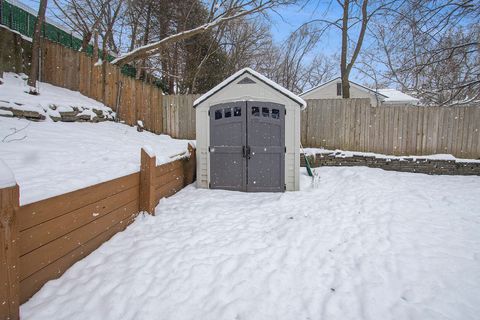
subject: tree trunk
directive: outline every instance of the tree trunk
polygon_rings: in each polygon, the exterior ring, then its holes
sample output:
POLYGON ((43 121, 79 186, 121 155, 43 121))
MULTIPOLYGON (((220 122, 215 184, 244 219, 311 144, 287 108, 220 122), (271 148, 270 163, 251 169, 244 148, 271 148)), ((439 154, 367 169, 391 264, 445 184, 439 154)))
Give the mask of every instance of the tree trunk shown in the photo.
MULTIPOLYGON (((39 71, 40 46, 42 25, 45 18, 45 14, 47 5, 47 0, 40 0, 40 2, 38 14, 34 29, 32 48, 32 56, 30 74, 28 81, 28 85, 32 88, 36 88, 36 83, 38 79, 39 71)), ((38 94, 37 89, 30 89, 30 94, 38 94)))
POLYGON ((99 32, 96 28, 94 31, 94 41, 93 54, 92 56, 94 63, 97 63, 99 58, 99 54, 98 41, 99 32))
MULTIPOLYGON (((144 45, 148 44, 149 38, 150 28, 151 16, 152 6, 152 2, 150 2, 147 8, 146 24, 145 29, 144 35, 143 44, 144 45)), ((146 59, 142 59, 138 66, 137 73, 137 79, 143 79, 146 83, 146 74, 145 70, 146 64, 146 59)))
POLYGON ((88 47, 89 44, 92 37, 92 33, 93 32, 89 31, 83 35, 82 43, 81 47, 79 51, 84 52, 85 52, 88 47))
POLYGON ((349 8, 349 0, 345 0, 343 4, 342 32, 341 58, 340 67, 341 76, 342 84, 342 98, 348 98, 350 97, 349 73, 347 69, 348 40, 348 30, 349 8))

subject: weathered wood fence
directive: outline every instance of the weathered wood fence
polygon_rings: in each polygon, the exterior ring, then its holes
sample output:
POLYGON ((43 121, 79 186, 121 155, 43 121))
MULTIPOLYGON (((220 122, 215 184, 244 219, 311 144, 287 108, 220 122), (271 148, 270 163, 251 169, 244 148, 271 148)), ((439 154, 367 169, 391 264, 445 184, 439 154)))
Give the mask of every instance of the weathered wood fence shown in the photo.
POLYGON ((86 54, 74 51, 59 44, 44 39, 42 80, 51 84, 67 88, 71 90, 78 91, 89 97, 102 102, 117 112, 120 119, 131 125, 136 125, 138 120, 142 121, 146 130, 159 134, 163 133, 168 134, 175 138, 188 139, 195 139, 195 113, 193 107, 193 101, 201 95, 164 95, 158 87, 121 74, 119 67, 106 63, 98 65, 86 54))
POLYGON ((371 107, 368 99, 329 99, 327 100, 308 100, 306 110, 302 112, 301 133, 302 144, 306 147, 322 147, 328 149, 339 149, 355 151, 375 152, 385 154, 406 155, 450 154, 462 158, 480 158, 480 107, 469 106, 457 107, 425 107, 400 105, 394 106, 371 107))
POLYGON ((19 207, 19 186, 0 189, 0 255, 1 259, 0 270, 0 319, 18 319, 18 309, 20 304, 26 301, 48 281, 60 277, 70 266, 90 253, 116 233, 123 230, 132 222, 139 212, 144 211, 153 214, 156 206, 161 198, 170 196, 181 190, 184 186, 193 182, 195 177, 195 150, 189 146, 190 157, 157 166, 155 158, 141 150, 141 171, 132 174, 75 191, 19 207))

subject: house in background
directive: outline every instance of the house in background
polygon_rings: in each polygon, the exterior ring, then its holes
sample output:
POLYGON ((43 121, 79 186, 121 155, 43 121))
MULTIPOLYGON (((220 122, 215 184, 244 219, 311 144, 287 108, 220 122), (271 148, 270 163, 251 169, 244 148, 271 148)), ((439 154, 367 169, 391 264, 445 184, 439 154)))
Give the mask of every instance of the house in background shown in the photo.
MULTIPOLYGON (((402 92, 395 89, 372 89, 351 81, 350 82, 350 98, 370 98, 372 106, 387 105, 419 105, 419 100, 402 92)), ((299 96, 305 100, 310 99, 338 99, 342 98, 342 92, 341 77, 336 78, 331 80, 304 92, 299 96)))

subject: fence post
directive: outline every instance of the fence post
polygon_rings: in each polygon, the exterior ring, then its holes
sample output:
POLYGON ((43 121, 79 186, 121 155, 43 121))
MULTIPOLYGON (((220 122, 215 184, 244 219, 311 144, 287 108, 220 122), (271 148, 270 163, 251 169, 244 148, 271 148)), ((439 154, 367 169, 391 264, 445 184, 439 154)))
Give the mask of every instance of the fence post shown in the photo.
POLYGON ((196 177, 196 151, 194 147, 189 143, 188 146, 188 150, 190 154, 189 158, 184 160, 183 162, 184 182, 184 186, 188 185, 194 182, 196 177))
POLYGON ((142 147, 141 152, 141 159, 140 182, 140 200, 139 205, 140 211, 147 212, 152 215, 155 215, 155 196, 156 162, 156 157, 147 149, 142 147))
POLYGON ((19 190, 18 185, 16 185, 0 189, 0 256, 1 260, 0 269, 0 319, 19 319, 19 258, 18 245, 19 239, 18 224, 16 215, 16 211, 19 205, 19 190))

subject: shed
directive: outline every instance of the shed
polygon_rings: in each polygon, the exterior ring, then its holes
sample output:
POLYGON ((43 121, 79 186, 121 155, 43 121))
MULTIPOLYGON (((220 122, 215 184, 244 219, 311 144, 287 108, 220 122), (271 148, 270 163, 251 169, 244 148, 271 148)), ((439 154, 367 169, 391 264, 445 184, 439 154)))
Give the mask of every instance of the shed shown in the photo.
POLYGON ((278 192, 299 190, 300 146, 300 112, 306 105, 304 100, 250 68, 246 68, 237 72, 196 100, 193 106, 196 110, 197 166, 197 187, 255 192, 278 192))

